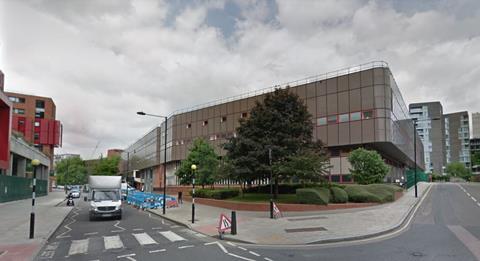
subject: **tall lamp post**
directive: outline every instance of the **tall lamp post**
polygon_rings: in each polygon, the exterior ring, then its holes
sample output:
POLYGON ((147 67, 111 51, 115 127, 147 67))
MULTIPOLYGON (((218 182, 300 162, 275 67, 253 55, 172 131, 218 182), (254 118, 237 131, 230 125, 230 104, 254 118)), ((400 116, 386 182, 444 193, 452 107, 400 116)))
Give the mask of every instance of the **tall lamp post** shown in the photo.
POLYGON ((137 115, 156 117, 160 118, 164 118, 165 126, 164 148, 164 168, 163 166, 164 171, 164 175, 163 180, 164 180, 163 193, 163 206, 162 208, 164 216, 166 213, 166 194, 167 178, 166 173, 167 153, 167 129, 168 117, 166 116, 151 114, 146 113, 142 111, 140 111, 136 113, 139 114, 137 115))
MULTIPOLYGON (((418 196, 417 179, 417 169, 416 146, 416 138, 417 130, 416 128, 418 119, 416 118, 412 118, 413 122, 414 137, 414 184, 415 198, 419 197, 418 196)), ((430 119, 432 121, 436 120, 440 120, 439 116, 434 118, 430 119)))
POLYGON ((194 164, 191 165, 192 175, 192 189, 193 187, 192 194, 192 224, 194 223, 195 215, 195 172, 197 168, 198 167, 194 164))
POLYGON ((31 163, 33 167, 33 171, 32 190, 32 207, 30 217, 30 229, 29 238, 32 239, 34 238, 35 217, 35 200, 36 194, 35 196, 36 190, 36 171, 37 167, 40 163, 41 162, 37 159, 33 159, 31 163))

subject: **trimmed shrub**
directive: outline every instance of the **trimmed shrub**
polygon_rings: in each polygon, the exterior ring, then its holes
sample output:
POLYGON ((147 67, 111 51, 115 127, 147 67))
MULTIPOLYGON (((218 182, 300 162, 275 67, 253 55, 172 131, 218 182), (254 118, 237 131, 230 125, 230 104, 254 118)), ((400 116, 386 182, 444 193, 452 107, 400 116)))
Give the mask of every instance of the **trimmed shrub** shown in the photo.
POLYGON ((330 195, 330 191, 326 188, 302 188, 296 190, 297 199, 299 203, 304 204, 317 204, 326 205, 329 203, 330 195))
POLYGON ((332 186, 330 189, 331 194, 330 201, 332 203, 346 203, 348 200, 348 195, 345 191, 345 190, 339 187, 332 186))
POLYGON ((380 203, 382 202, 380 198, 376 195, 366 190, 365 186, 359 185, 353 185, 345 187, 345 191, 348 195, 348 201, 353 202, 359 203, 372 202, 380 203))
MULTIPOLYGON (((217 190, 209 189, 199 189, 195 191, 195 197, 202 198, 223 199, 231 198, 234 197, 238 196, 240 192, 239 191, 238 189, 221 189, 217 190)), ((190 195, 192 195, 192 193, 190 190, 190 195)))

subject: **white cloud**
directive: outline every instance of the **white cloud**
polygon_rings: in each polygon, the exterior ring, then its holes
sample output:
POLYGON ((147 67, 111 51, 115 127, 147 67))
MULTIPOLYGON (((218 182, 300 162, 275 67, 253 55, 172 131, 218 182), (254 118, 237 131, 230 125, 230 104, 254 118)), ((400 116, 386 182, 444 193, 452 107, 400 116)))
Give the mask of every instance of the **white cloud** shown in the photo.
POLYGON ((6 75, 6 89, 53 97, 57 105, 57 116, 64 124, 64 146, 61 151, 76 153, 89 157, 98 141, 101 141, 97 154, 111 147, 123 148, 141 136, 159 121, 154 118, 137 117, 134 112, 141 110, 161 114, 170 114, 174 110, 326 72, 331 70, 374 60, 388 61, 407 102, 441 100, 446 113, 460 110, 479 111, 480 53, 480 40, 478 28, 480 21, 480 4, 474 0, 463 0, 456 5, 418 6, 414 0, 399 7, 397 2, 359 0, 355 1, 229 1, 240 9, 232 35, 226 39, 221 30, 206 24, 209 9, 226 8, 225 0, 186 3, 180 8, 167 1, 55 1, 34 0, 30 1, 1 1, 0 67, 6 75))

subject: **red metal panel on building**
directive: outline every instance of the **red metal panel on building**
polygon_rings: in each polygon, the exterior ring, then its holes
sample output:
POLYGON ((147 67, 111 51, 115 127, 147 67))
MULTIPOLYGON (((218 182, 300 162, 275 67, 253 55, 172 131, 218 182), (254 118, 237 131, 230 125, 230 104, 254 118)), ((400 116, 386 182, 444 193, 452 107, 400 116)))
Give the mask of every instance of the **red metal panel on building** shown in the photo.
POLYGON ((54 141, 54 145, 58 146, 62 144, 60 144, 61 130, 61 126, 60 121, 55 121, 54 130, 55 130, 54 141))
POLYGON ((9 169, 9 162, 10 150, 9 146, 10 142, 10 106, 5 102, 0 99, 0 169, 9 169))
POLYGON ((41 119, 39 120, 37 120, 40 124, 39 140, 39 144, 45 145, 50 143, 48 141, 48 137, 49 127, 48 129, 49 120, 41 119))
POLYGON ((33 126, 33 121, 28 118, 25 118, 25 127, 24 136, 25 140, 29 142, 33 142, 34 137, 33 133, 34 129, 33 130, 34 124, 33 126))

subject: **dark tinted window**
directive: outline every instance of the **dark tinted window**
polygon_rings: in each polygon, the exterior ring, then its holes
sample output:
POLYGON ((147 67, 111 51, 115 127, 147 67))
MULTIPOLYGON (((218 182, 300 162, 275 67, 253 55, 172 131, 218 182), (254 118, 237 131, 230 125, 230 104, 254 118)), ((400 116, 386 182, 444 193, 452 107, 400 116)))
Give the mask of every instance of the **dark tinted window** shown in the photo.
POLYGON ((36 100, 36 108, 45 108, 45 102, 42 100, 36 100))

